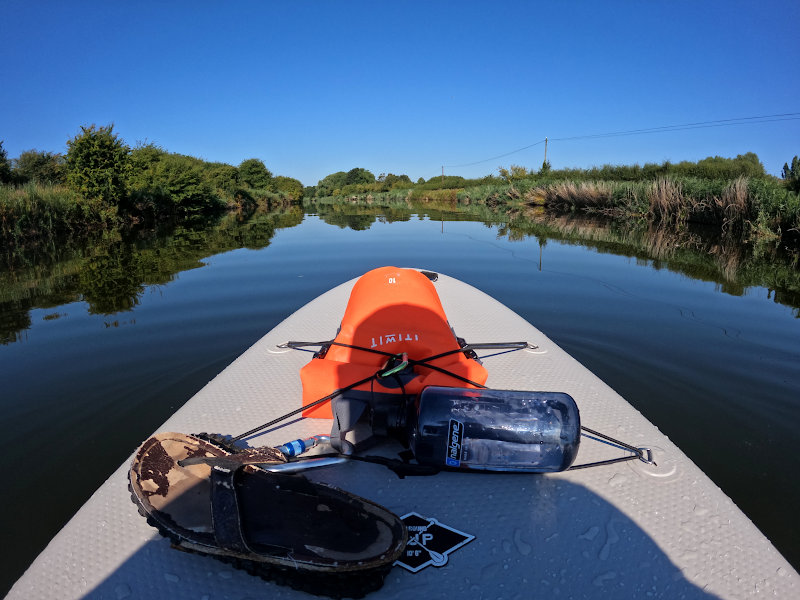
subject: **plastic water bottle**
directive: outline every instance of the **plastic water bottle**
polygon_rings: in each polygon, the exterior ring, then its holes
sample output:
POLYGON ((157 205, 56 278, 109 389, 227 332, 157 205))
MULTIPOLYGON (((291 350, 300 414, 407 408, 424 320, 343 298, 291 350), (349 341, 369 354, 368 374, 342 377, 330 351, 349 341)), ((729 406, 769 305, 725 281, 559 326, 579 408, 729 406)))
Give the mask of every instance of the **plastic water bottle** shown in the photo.
POLYGON ((573 462, 578 450, 580 438, 580 420, 578 408, 573 398, 566 393, 436 387, 431 386, 423 390, 416 407, 406 420, 410 446, 419 463, 455 469, 526 472, 549 472, 566 470, 573 462))

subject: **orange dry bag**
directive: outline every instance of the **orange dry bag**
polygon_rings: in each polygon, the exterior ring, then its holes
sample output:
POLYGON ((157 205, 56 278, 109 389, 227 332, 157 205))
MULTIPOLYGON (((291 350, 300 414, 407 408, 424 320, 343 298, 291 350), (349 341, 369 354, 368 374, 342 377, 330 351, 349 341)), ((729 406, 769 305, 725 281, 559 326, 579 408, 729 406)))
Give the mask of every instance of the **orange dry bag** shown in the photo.
MULTIPOLYGON (((387 363, 387 356, 363 350, 370 349, 398 355, 405 353, 411 360, 422 360, 462 347, 449 325, 434 285, 429 278, 417 270, 383 267, 371 271, 359 278, 352 290, 339 331, 334 341, 354 348, 332 345, 324 349, 300 370, 303 392, 303 406, 378 372, 387 363)), ((417 394, 428 385, 473 387, 462 380, 422 365, 414 365, 414 377, 400 388, 390 378, 370 381, 353 389, 374 393, 417 394)), ((430 364, 481 385, 485 383, 488 376, 486 369, 475 359, 461 351, 432 360, 430 364)), ((305 417, 332 418, 330 403, 324 403, 303 412, 305 417)))

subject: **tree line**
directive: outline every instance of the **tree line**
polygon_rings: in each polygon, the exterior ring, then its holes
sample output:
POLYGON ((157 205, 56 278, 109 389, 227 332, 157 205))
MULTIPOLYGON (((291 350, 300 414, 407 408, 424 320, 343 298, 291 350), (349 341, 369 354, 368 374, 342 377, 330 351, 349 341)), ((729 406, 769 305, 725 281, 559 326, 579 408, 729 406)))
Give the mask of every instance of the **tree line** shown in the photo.
MULTIPOLYGON (((763 164, 755 153, 750 152, 731 158, 715 156, 695 161, 689 161, 636 164, 632 165, 604 165, 599 167, 554 169, 546 160, 538 170, 518 165, 497 168, 497 173, 478 178, 467 178, 455 175, 436 175, 427 180, 420 178, 414 183, 408 175, 381 174, 377 177, 367 169, 359 168, 333 173, 320 180, 316 186, 305 188, 304 196, 309 199, 330 197, 355 196, 399 190, 412 190, 416 191, 464 189, 488 185, 520 183, 526 181, 574 181, 643 182, 666 178, 691 178, 700 180, 729 181, 742 178, 775 180, 767 173, 763 164)), ((781 177, 786 188, 800 192, 800 163, 795 156, 792 162, 784 165, 781 177)))
POLYGON ((731 158, 716 156, 694 161, 651 163, 627 165, 605 165, 586 169, 576 168, 552 169, 549 162, 545 162, 539 171, 512 164, 509 170, 499 166, 500 177, 506 181, 545 177, 553 179, 576 181, 627 181, 631 182, 648 181, 668 177, 688 177, 709 180, 733 180, 740 177, 755 178, 770 178, 763 164, 755 153, 750 152, 731 158))
MULTIPOLYGON (((98 200, 131 211, 158 213, 169 212, 195 212, 252 202, 266 192, 296 201, 302 198, 347 196, 407 189, 456 189, 502 182, 508 183, 540 178, 576 181, 648 181, 665 177, 690 177, 704 179, 769 178, 757 154, 751 152, 732 158, 713 156, 694 162, 690 161, 619 165, 605 165, 601 167, 553 169, 546 160, 538 170, 516 165, 497 167, 498 174, 472 179, 451 175, 434 176, 427 180, 420 178, 414 183, 408 175, 381 174, 377 177, 367 169, 358 167, 333 173, 318 181, 316 186, 305 187, 295 178, 273 175, 260 159, 253 158, 243 161, 238 167, 168 152, 153 144, 140 144, 132 149, 113 132, 113 125, 98 127, 93 125, 81 127, 81 132, 68 142, 66 155, 29 149, 10 161, 0 141, 0 183, 20 186, 25 184, 68 185, 79 192, 87 200, 98 200)), ((800 164, 796 155, 792 162, 784 165, 782 175, 786 188, 800 192, 800 164)))
MULTIPOLYGON (((0 239, 35 239, 42 234, 74 231, 130 223, 153 223, 165 216, 183 217, 281 203, 342 197, 364 199, 379 195, 413 200, 494 203, 506 197, 539 203, 543 197, 552 206, 582 207, 590 190, 592 206, 618 211, 620 205, 636 208, 652 195, 648 186, 668 184, 682 192, 677 195, 699 206, 725 203, 733 182, 742 180, 735 189, 747 191, 745 218, 758 214, 761 229, 795 232, 800 224, 800 162, 796 156, 784 165, 781 180, 768 174, 756 154, 748 153, 729 158, 716 156, 694 161, 554 169, 546 160, 538 170, 520 166, 498 167, 497 173, 474 179, 444 174, 414 181, 406 174, 382 173, 377 176, 362 166, 329 174, 312 187, 304 187, 298 179, 273 174, 259 158, 249 158, 236 166, 169 152, 153 144, 127 145, 113 130, 113 124, 104 127, 82 126, 79 133, 67 143, 66 154, 29 150, 10 160, 0 141, 0 215, 0 239)), ((681 203, 677 213, 687 212, 681 203)))
POLYGON ((669 162, 626 165, 606 165, 584 169, 553 169, 547 161, 537 170, 515 165, 498 168, 498 173, 476 179, 444 174, 412 183, 408 177, 389 179, 388 175, 375 178, 370 172, 359 168, 326 176, 313 190, 308 188, 306 198, 314 200, 317 205, 343 197, 365 203, 392 201, 446 202, 450 205, 484 205, 492 207, 502 204, 532 205, 558 213, 578 211, 592 212, 624 219, 643 220, 679 226, 692 222, 717 226, 727 235, 800 241, 800 161, 797 156, 785 164, 780 178, 769 175, 756 154, 747 153, 731 158, 715 156, 696 161, 669 162))
POLYGON ((414 186, 408 175, 399 175, 382 173, 377 177, 370 171, 363 168, 357 167, 347 171, 339 171, 328 175, 318 182, 316 186, 306 187, 304 196, 308 198, 317 197, 331 197, 374 192, 384 192, 396 189, 404 189, 414 186))
POLYGON ((58 186, 89 209, 118 218, 153 219, 168 215, 183 216, 254 205, 261 201, 300 201, 304 187, 298 179, 273 174, 260 159, 250 158, 236 166, 169 152, 153 144, 139 144, 132 148, 113 131, 113 126, 81 126, 79 134, 67 141, 65 154, 34 150, 23 151, 18 158, 9 159, 0 141, 0 183, 18 188, 26 185, 58 186))

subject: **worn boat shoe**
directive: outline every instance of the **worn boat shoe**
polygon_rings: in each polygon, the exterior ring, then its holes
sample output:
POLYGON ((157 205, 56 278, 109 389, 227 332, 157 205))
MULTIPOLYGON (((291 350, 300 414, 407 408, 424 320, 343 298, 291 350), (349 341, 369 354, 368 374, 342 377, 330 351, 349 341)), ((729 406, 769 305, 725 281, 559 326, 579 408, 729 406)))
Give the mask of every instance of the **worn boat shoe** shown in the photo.
POLYGON ((129 472, 130 490, 141 514, 179 549, 209 555, 277 583, 319 595, 360 597, 382 586, 384 578, 406 545, 408 531, 396 515, 374 503, 334 487, 310 481, 302 476, 266 472, 254 465, 286 461, 278 450, 269 448, 233 453, 207 439, 179 433, 161 433, 147 440, 136 453, 129 472))

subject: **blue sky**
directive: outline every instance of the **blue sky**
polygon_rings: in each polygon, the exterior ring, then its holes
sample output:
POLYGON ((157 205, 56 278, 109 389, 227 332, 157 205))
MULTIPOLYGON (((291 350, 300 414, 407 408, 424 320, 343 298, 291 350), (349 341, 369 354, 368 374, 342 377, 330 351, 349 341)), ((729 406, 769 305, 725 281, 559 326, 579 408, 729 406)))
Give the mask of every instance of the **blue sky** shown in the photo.
POLYGON ((359 167, 427 179, 442 172, 470 177, 486 175, 511 164, 539 168, 543 159, 543 144, 500 158, 493 158, 549 137, 548 157, 554 168, 687 160, 756 152, 770 173, 779 174, 783 164, 800 152, 800 77, 798 73, 800 1, 616 1, 379 2, 265 1, 120 2, 0 0, 0 134, 10 158, 29 148, 60 153, 83 124, 113 125, 126 143, 153 142, 167 150, 237 165, 246 158, 261 158, 273 173, 291 176, 310 186, 329 173, 359 167), (562 138, 795 112, 790 120, 572 140, 562 138))

